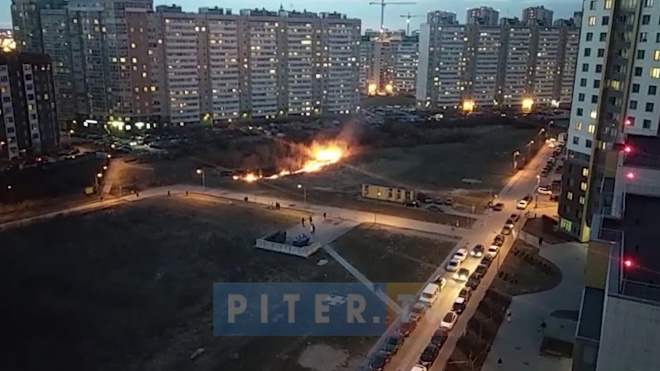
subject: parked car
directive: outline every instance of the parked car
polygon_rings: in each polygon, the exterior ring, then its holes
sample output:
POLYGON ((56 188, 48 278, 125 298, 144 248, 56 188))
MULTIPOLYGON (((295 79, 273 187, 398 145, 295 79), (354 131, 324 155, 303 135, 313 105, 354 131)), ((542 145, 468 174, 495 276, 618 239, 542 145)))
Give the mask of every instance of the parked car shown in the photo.
POLYGON ((407 322, 403 322, 399 328, 399 333, 405 337, 408 337, 415 329, 417 325, 418 324, 414 321, 411 321, 407 322))
POLYGON ((479 244, 475 246, 470 253, 471 256, 476 257, 482 257, 485 249, 483 245, 479 244))
POLYGON ((445 314, 440 324, 440 327, 446 329, 450 332, 452 330, 458 318, 458 316, 455 312, 451 311, 450 311, 445 314))
POLYGON ((512 228, 509 228, 505 223, 505 225, 502 229, 500 233, 500 234, 505 235, 510 235, 512 232, 512 228))
POLYGON ((550 187, 539 187, 537 190, 538 193, 544 195, 552 195, 552 189, 551 191, 550 187))
POLYGON ((482 259, 480 263, 481 265, 485 265, 488 267, 490 267, 494 260, 493 257, 489 256, 490 255, 485 255, 482 259))
POLYGON ((516 213, 514 213, 510 215, 509 218, 511 220, 515 223, 517 223, 519 221, 520 217, 520 215, 516 213))
POLYGON ((442 346, 446 341, 448 337, 448 335, 446 331, 442 329, 437 329, 434 333, 431 339, 431 343, 437 345, 438 347, 442 347, 442 346))
POLYGON ((437 212, 443 212, 443 211, 439 206, 433 205, 431 205, 426 208, 426 209, 430 211, 437 212))
POLYGON ((409 371, 428 371, 428 369, 424 366, 420 365, 416 365, 409 371))
POLYGON ((518 202, 516 208, 519 210, 525 210, 527 207, 529 203, 529 201, 523 199, 518 202))
POLYGON ((507 219, 507 221, 505 223, 505 227, 512 229, 515 227, 515 222, 511 219, 507 219))
POLYGON ((465 298, 468 302, 471 297, 473 289, 472 291, 472 289, 468 287, 464 287, 459 293, 459 297, 465 298))
POLYGON ((426 305, 420 302, 416 302, 418 303, 415 303, 410 311, 410 312, 409 316, 412 321, 418 321, 423 317, 426 312, 426 305))
POLYGON ((428 283, 425 287, 422 293, 421 293, 419 301, 426 306, 431 307, 438 297, 441 289, 440 286, 434 283, 428 283))
POLYGON ((479 264, 475 270, 475 273, 477 273, 483 276, 484 275, 487 273, 488 267, 487 265, 479 264))
POLYGON ((458 281, 466 281, 470 274, 470 271, 466 268, 460 268, 454 275, 454 279, 458 281))
POLYGON ((391 356, 389 353, 382 351, 378 351, 372 357, 369 363, 369 369, 371 370, 378 371, 383 370, 386 364, 389 363, 391 356))
POLYGON ((492 210, 495 211, 502 211, 504 207, 504 204, 500 202, 498 203, 497 203, 492 206, 492 210))
POLYGON ((433 201, 433 203, 438 205, 442 205, 444 204, 444 200, 441 198, 435 198, 433 201))
POLYGON ((491 245, 488 249, 486 254, 489 256, 493 257, 492 258, 496 257, 499 251, 499 246, 495 245, 491 245))
POLYGON ((481 274, 475 271, 468 279, 466 283, 466 286, 471 288, 474 290, 476 290, 480 283, 482 278, 481 274))
POLYGON ((440 288, 441 289, 443 289, 445 286, 447 281, 442 275, 438 275, 433 279, 433 283, 437 284, 440 288))
POLYGON ((424 366, 428 366, 432 365, 435 361, 439 353, 440 347, 437 347, 439 346, 432 344, 428 344, 422 353, 420 357, 420 364, 424 366))
POLYGON ((452 206, 454 205, 454 201, 453 198, 449 197, 448 197, 444 200, 444 204, 448 206, 452 206))
POLYGON ((386 339, 384 345, 383 343, 382 351, 389 353, 391 355, 393 355, 397 353, 399 349, 402 345, 404 341, 404 336, 400 334, 395 334, 390 336, 386 339))
POLYGON ((420 206, 419 202, 417 201, 406 201, 405 203, 404 201, 404 206, 416 208, 419 208, 420 206))
POLYGON ((456 272, 460 268, 461 262, 460 260, 452 259, 452 260, 448 262, 446 266, 446 270, 450 272, 456 272))
POLYGON ((466 300, 465 298, 458 297, 455 301, 452 306, 452 311, 458 314, 462 314, 466 307, 466 300))
POLYGON ((507 238, 503 235, 501 234, 497 234, 493 241, 493 245, 502 246, 506 239, 507 238))
POLYGON ((468 255, 468 251, 466 249, 462 248, 459 248, 455 254, 454 253, 453 259, 458 260, 459 260, 462 262, 466 259, 468 255))

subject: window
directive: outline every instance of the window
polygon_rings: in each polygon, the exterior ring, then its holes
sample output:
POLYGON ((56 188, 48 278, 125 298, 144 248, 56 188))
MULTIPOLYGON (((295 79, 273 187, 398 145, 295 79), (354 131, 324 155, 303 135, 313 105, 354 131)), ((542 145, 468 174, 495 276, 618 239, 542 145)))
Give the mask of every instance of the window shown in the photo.
POLYGON ((637 83, 633 83, 632 86, 632 92, 634 93, 638 93, 640 90, 640 85, 637 83))
POLYGON ((642 18, 642 25, 646 25, 650 24, 650 19, 651 19, 650 15, 643 15, 642 18))
POLYGON ((580 82, 580 86, 585 87, 587 86, 587 79, 585 78, 581 78, 580 82))
POLYGON ((589 169, 585 167, 582 170, 582 174, 585 178, 586 177, 589 175, 589 169))
POLYGON ((575 127, 576 131, 581 131, 582 129, 582 122, 576 122, 575 127))
POLYGON ((640 32, 639 37, 639 42, 647 42, 648 34, 648 32, 640 32))
POLYGON ((588 72, 589 66, 589 64, 587 63, 583 63, 582 68, 582 72, 588 72))
POLYGON ((586 141, 585 139, 585 147, 587 148, 591 148, 592 146, 592 140, 587 139, 586 141))
POLYGON ((581 182, 581 184, 580 188, 582 191, 586 191, 587 189, 587 183, 585 182, 581 182))
POLYGON ((657 68, 651 68, 650 76, 654 78, 660 78, 660 68, 655 67, 657 68))
POLYGON ((599 88, 600 86, 600 80, 594 80, 593 84, 593 88, 599 88))
POLYGON ((576 115, 579 116, 583 116, 583 109, 581 108, 577 108, 576 111, 576 115))
POLYGON ((595 125, 593 124, 589 124, 588 127, 588 133, 593 134, 595 131, 595 125))
POLYGON ((591 103, 598 103, 598 96, 596 95, 592 95, 591 99, 591 103))
POLYGON ((655 50, 654 53, 654 58, 652 58, 656 61, 659 61, 660 59, 660 50, 655 50))
POLYGON ((656 95, 657 89, 657 87, 653 85, 652 85, 648 87, 648 95, 656 95))
POLYGON ((608 25, 609 23, 609 16, 603 16, 601 21, 601 25, 608 25))
POLYGON ((568 200, 572 200, 573 198, 573 193, 569 191, 566 193, 566 197, 568 200))
POLYGON ((640 60, 645 58, 645 50, 638 50, 637 53, 637 59, 640 60))
POLYGON ((648 112, 653 112, 654 107, 654 103, 649 103, 651 102, 647 103, 646 102, 645 111, 648 112))
POLYGON ((660 43, 660 32, 658 33, 656 33, 656 43, 660 43))
POLYGON ((653 2, 655 1, 652 0, 645 0, 643 1, 644 7, 651 7, 653 6, 653 2))
POLYGON ((588 32, 586 35, 586 41, 592 41, 593 39, 593 34, 592 32, 588 32))
POLYGON ((595 110, 591 110, 590 113, 590 118, 596 119, 597 115, 597 111, 595 110))
POLYGON ((585 198, 584 196, 580 196, 579 199, 579 203, 582 205, 586 204, 585 203, 585 198))
POLYGON ((585 48, 584 51, 584 55, 585 57, 589 57, 591 54, 591 48, 585 48))
POLYGON ((627 117, 626 121, 626 125, 629 126, 634 126, 635 120, 635 118, 633 117, 627 117))
POLYGON ((643 128, 646 129, 650 129, 651 127, 651 120, 645 119, 643 121, 643 128))
POLYGON ((595 26, 596 22, 596 17, 594 16, 590 16, 588 19, 588 25, 591 26, 595 26))
POLYGON ((631 110, 635 110, 637 107, 637 101, 635 100, 631 100, 629 104, 629 107, 631 110))
POLYGON ((604 9, 611 9, 612 7, 612 0, 605 0, 604 5, 604 9))
POLYGON ((597 52, 597 57, 604 57, 604 49, 600 48, 599 48, 597 52))
POLYGON ((635 67, 634 71, 634 75, 637 76, 642 76, 643 72, 643 68, 641 67, 635 67))
POLYGON ((575 145, 579 145, 579 137, 575 136, 573 138, 573 144, 575 145))
POLYGON ((596 1, 592 1, 594 0, 590 1, 589 10, 595 10, 596 1))
POLYGON ((603 32, 601 33, 600 33, 599 37, 599 41, 603 42, 606 41, 607 33, 603 32))
POLYGON ((585 94, 583 93, 579 93, 578 96, 578 101, 583 102, 585 99, 585 94))
MULTIPOLYGON (((572 222, 563 218, 561 218, 560 227, 564 230, 570 232, 572 232, 572 222)), ((594 363, 595 365, 595 360, 594 363)))

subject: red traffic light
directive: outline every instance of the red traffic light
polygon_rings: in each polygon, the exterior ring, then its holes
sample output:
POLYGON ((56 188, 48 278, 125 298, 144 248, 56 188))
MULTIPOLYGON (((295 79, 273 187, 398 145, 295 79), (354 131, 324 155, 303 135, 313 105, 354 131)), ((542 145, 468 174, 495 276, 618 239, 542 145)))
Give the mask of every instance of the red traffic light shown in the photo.
POLYGON ((631 153, 632 151, 632 147, 628 145, 627 144, 624 148, 624 152, 627 153, 631 153))
POLYGON ((632 264, 632 260, 628 259, 625 259, 624 261, 624 265, 627 269, 628 268, 632 267, 633 263, 632 264))

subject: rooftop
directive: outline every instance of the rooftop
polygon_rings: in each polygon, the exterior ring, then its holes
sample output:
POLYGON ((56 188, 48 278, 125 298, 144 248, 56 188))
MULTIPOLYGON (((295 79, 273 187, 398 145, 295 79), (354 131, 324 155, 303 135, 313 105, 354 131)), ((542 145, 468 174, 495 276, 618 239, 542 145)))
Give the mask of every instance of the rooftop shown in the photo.
POLYGON ((657 244, 660 239, 660 203, 660 198, 627 194, 626 199, 626 207, 621 225, 625 236, 623 250, 624 260, 631 259, 632 266, 624 270, 623 279, 651 284, 660 286, 660 249, 657 244))
POLYGON ((624 160, 624 166, 626 166, 660 168, 660 137, 653 136, 627 135, 626 141, 626 145, 631 147, 631 152, 626 154, 624 160))

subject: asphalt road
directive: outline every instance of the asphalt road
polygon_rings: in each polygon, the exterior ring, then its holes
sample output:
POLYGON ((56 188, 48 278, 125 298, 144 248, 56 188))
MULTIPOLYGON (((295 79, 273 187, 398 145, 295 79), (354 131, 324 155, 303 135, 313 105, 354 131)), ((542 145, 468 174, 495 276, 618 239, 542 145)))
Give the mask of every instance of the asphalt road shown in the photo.
MULTIPOLYGON (((525 214, 516 208, 517 201, 527 194, 533 194, 537 185, 537 176, 553 151, 545 146, 527 167, 516 174, 498 196, 498 202, 502 202, 506 205, 502 212, 493 212, 481 218, 456 246, 454 253, 458 248, 465 247, 470 250, 477 244, 482 244, 487 248, 502 228, 508 217, 513 213, 525 214)), ((418 361, 419 357, 435 331, 439 326, 441 320, 445 313, 450 310, 464 284, 457 282, 453 279, 453 273, 446 272, 442 266, 439 271, 443 273, 448 282, 435 303, 431 309, 420 322, 415 330, 405 342, 403 346, 386 367, 385 371, 409 371, 418 361)), ((473 294, 466 309, 457 322, 447 341, 443 346, 438 357, 429 370, 438 371, 442 370, 454 350, 456 342, 465 330, 467 324, 494 278, 498 269, 498 263, 503 261, 508 253, 516 234, 525 222, 524 216, 517 224, 512 235, 507 236, 504 246, 500 247, 499 258, 491 266, 478 288, 473 294)), ((482 258, 468 258, 460 265, 473 272, 482 258)), ((525 211, 533 211, 534 206, 533 201, 525 211)), ((444 262, 446 264, 453 254, 450 254, 444 262)))

